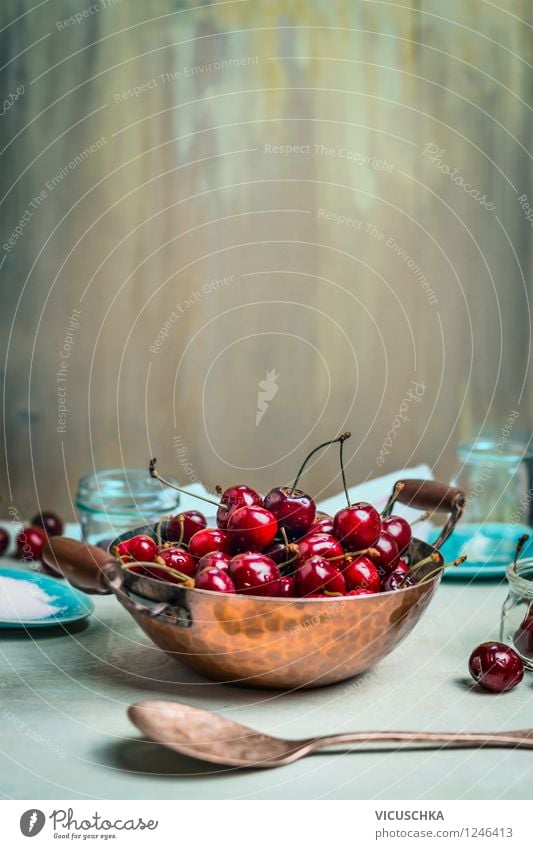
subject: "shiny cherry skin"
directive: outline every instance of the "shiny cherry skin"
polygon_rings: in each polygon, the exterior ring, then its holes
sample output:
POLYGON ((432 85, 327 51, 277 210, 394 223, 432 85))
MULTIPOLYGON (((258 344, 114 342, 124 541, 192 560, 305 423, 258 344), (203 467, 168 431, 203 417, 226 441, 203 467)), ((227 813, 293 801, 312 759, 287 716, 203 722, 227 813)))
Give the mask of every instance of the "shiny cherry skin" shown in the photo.
POLYGON ((205 517, 201 512, 194 510, 190 510, 178 514, 171 519, 168 524, 165 533, 166 539, 171 542, 181 540, 182 543, 188 544, 191 538, 197 531, 207 528, 207 521, 205 517))
POLYGON ((244 506, 233 511, 229 518, 227 531, 230 536, 232 546, 234 551, 261 551, 271 544, 278 530, 276 519, 271 512, 262 507, 254 506, 244 506))
POLYGON ((332 517, 325 514, 321 514, 317 513, 314 521, 307 534, 321 533, 325 533, 330 535, 334 535, 334 521, 332 517))
POLYGON ((281 575, 277 566, 269 557, 258 552, 247 551, 236 555, 230 562, 228 573, 234 584, 237 592, 250 595, 269 596, 279 596, 281 575))
POLYGON ((296 594, 295 584, 295 580, 294 576, 281 576, 279 584, 279 596, 287 598, 294 598, 296 594))
POLYGON ((231 555, 221 551, 212 551, 200 558, 197 567, 197 573, 206 568, 216 568, 224 571, 228 571, 231 555))
POLYGON ((334 525, 335 535, 342 543, 346 550, 359 551, 373 546, 378 539, 381 531, 381 519, 376 509, 371 505, 365 502, 361 502, 339 510, 334 517, 334 525))
POLYGON ((222 505, 217 512, 217 526, 222 529, 227 529, 229 519, 233 511, 244 506, 262 506, 262 500, 260 495, 254 490, 245 484, 231 486, 222 493, 220 500, 222 505))
POLYGON ((222 551, 226 553, 231 553, 231 541, 228 533, 217 528, 206 528, 196 532, 191 538, 189 542, 189 552, 193 557, 200 558, 213 551, 222 551))
POLYGON ((31 519, 31 525, 33 526, 42 528, 48 536, 54 536, 63 534, 64 525, 60 517, 55 513, 51 511, 42 511, 31 519))
POLYGON ((469 658, 469 671, 472 677, 481 687, 492 692, 504 692, 512 689, 522 680, 524 673, 523 663, 517 653, 507 645, 497 642, 486 642, 476 647, 469 658))
POLYGON ((375 595, 371 590, 360 587, 350 591, 345 594, 347 596, 362 596, 375 595))
POLYGON ((411 574, 408 566, 400 560, 391 573, 387 575, 383 581, 383 591, 394 591, 414 585, 415 581, 411 574))
POLYGON ((224 569, 213 567, 207 567, 197 572, 195 580, 195 587, 199 589, 208 590, 218 592, 235 594, 236 590, 232 580, 224 569))
POLYGON ((404 518, 397 516, 391 516, 382 520, 382 528, 388 535, 394 539, 397 545, 399 554, 403 554, 408 548, 412 538, 412 533, 410 524, 404 518))
POLYGON ((346 585, 342 572, 330 562, 323 557, 316 555, 306 560, 298 566, 295 572, 295 582, 297 594, 302 597, 319 592, 339 593, 343 595, 346 593, 346 585))
POLYGON ((397 545, 394 539, 385 532, 382 532, 378 539, 367 553, 367 555, 376 566, 382 580, 388 576, 396 567, 399 563, 399 558, 397 545))
POLYGON ((158 551, 158 545, 152 538, 146 535, 138 535, 126 541, 127 543, 127 552, 132 560, 140 562, 153 562, 158 551))
POLYGON ((4 528, 0 528, 0 556, 4 554, 7 549, 9 545, 9 536, 4 528))
POLYGON ((349 560, 348 564, 342 570, 348 592, 349 591, 360 589, 369 590, 370 593, 378 593, 381 588, 381 581, 377 566, 367 557, 362 555, 349 560))
POLYGON ((37 561, 41 560, 44 546, 47 541, 47 535, 42 528, 30 526, 23 529, 17 536, 17 554, 19 558, 26 560, 37 561))
POLYGON ((297 543, 300 554, 299 561, 300 563, 315 555, 323 557, 328 560, 335 558, 340 567, 344 553, 344 549, 338 540, 329 534, 321 533, 307 535, 297 543))
POLYGON ((278 487, 270 491, 264 498, 263 506, 273 514, 277 521, 279 526, 284 528, 291 540, 305 535, 315 520, 316 506, 312 498, 304 492, 298 489, 293 490, 289 487, 278 487))
POLYGON ((155 561, 190 577, 194 576, 196 569, 196 561, 189 553, 177 546, 168 544, 159 548, 155 561))

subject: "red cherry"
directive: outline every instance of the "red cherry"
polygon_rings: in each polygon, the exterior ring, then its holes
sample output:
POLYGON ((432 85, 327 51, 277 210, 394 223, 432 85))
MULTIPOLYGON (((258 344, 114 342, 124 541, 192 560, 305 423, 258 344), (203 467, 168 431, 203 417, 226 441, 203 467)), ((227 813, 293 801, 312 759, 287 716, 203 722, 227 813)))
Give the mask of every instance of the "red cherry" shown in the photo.
POLYGON ((533 659, 533 611, 531 607, 528 613, 513 636, 513 643, 520 654, 529 659, 533 659))
POLYGON ((383 583, 383 591, 394 591, 414 585, 415 581, 411 575, 409 567, 403 561, 399 561, 390 574, 385 579, 383 583))
POLYGON ((156 580, 179 585, 184 584, 184 578, 172 572, 172 570, 164 566, 153 563, 135 563, 128 567, 128 571, 132 572, 136 574, 156 580))
POLYGON ((176 515, 169 522, 166 529, 165 536, 168 541, 179 541, 182 543, 188 544, 191 538, 198 530, 204 530, 207 526, 207 521, 205 517, 201 512, 194 510, 189 510, 176 515))
POLYGON ((363 589, 367 590, 371 593, 376 593, 380 591, 381 587, 381 580, 377 568, 371 560, 365 556, 359 556, 350 561, 342 571, 348 591, 363 589))
POLYGON ((224 531, 217 528, 206 528, 196 532, 191 538, 189 542, 189 552, 193 557, 200 558, 213 551, 222 551, 226 553, 231 553, 231 544, 229 535, 224 531))
POLYGON ((378 512, 369 503, 362 502, 342 509, 335 514, 334 521, 335 534, 347 550, 355 551, 363 550, 374 545, 378 538, 381 530, 381 520, 378 512))
POLYGON ((244 506, 232 511, 228 521, 228 532, 230 536, 232 545, 235 551, 244 551, 251 550, 260 551, 267 547, 273 540, 277 532, 277 521, 271 512, 262 507, 254 506, 244 506))
POLYGON ((20 559, 36 561, 41 559, 44 546, 47 541, 47 536, 45 532, 42 528, 30 526, 23 529, 17 536, 17 554, 20 559))
POLYGON ((212 551, 200 558, 197 568, 197 573, 207 568, 215 568, 227 571, 230 563, 231 556, 225 552, 219 551, 212 551))
POLYGON ((312 498, 301 490, 288 487, 277 487, 268 493, 263 502, 264 507, 272 513, 276 519, 279 526, 284 528, 288 535, 292 538, 298 538, 305 534, 314 522, 316 511, 316 505, 312 498))
POLYGON ((262 552, 272 559, 279 567, 294 562, 299 555, 299 551, 298 546, 294 543, 290 543, 287 545, 283 542, 279 541, 274 541, 262 552))
POLYGON ((127 540, 127 554, 130 556, 132 560, 140 562, 153 562, 158 551, 158 547, 156 542, 152 538, 145 535, 138 535, 127 540))
POLYGON ((270 558, 257 552, 243 552, 232 558, 228 569, 229 575, 233 581, 237 592, 251 595, 270 596, 279 596, 281 575, 277 566, 270 558))
POLYGON ((280 579, 280 586, 279 595, 280 597, 291 598, 295 597, 296 593, 295 588, 295 580, 294 576, 282 576, 280 579))
POLYGON ((43 511, 34 516, 30 525, 42 528, 48 536, 62 535, 63 531, 63 523, 59 516, 51 511, 43 511))
POLYGON ((220 506, 217 512, 217 526, 222 529, 227 529, 229 519, 234 510, 244 506, 262 506, 262 501, 261 496, 251 488, 243 484, 229 487, 221 494, 221 502, 223 506, 220 506))
POLYGON ((158 551, 154 560, 192 578, 196 569, 196 563, 191 554, 176 546, 166 544, 166 546, 161 546, 158 551))
POLYGON ((410 524, 404 518, 397 516, 390 516, 382 520, 382 528, 388 535, 394 539, 397 545, 399 553, 403 554, 408 548, 412 538, 412 532, 410 524))
POLYGON ((524 673, 522 661, 516 652, 507 645, 496 642, 486 642, 476 647, 469 658, 469 671, 474 680, 485 689, 494 692, 504 692, 512 689, 522 680, 524 673))
POLYGON ((4 554, 7 549, 9 545, 9 536, 4 528, 0 528, 0 556, 4 554))
POLYGON ((337 558, 340 566, 342 563, 342 558, 344 554, 344 549, 338 540, 329 534, 321 533, 307 535, 297 543, 300 554, 299 562, 302 562, 313 556, 317 555, 329 559, 337 558))
POLYGON ((329 535, 334 535, 334 522, 333 518, 325 514, 321 514, 317 513, 314 521, 307 534, 321 533, 325 533, 329 535))
POLYGON ((375 593, 368 589, 362 588, 353 589, 345 594, 347 596, 358 596, 375 595, 373 594, 375 593))
POLYGON ((346 584, 342 573, 331 563, 323 557, 315 555, 299 565, 295 573, 296 589, 298 595, 303 596, 322 591, 327 591, 331 593, 340 593, 344 595, 346 591, 346 584))
POLYGON ((368 556, 376 566, 382 580, 388 576, 396 567, 399 563, 399 558, 397 545, 394 539, 388 535, 388 533, 383 532, 367 553, 368 556))
POLYGON ((232 580, 224 569, 213 567, 207 567, 197 573, 195 580, 195 588, 225 593, 236 593, 235 585, 232 580))

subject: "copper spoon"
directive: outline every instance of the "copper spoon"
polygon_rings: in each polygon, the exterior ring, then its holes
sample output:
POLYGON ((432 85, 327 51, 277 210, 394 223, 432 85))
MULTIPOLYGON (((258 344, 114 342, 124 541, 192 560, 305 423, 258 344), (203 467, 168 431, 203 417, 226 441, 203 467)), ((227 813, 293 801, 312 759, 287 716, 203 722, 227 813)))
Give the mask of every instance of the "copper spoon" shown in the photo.
POLYGON ((291 763, 323 747, 349 743, 367 744, 382 743, 405 744, 424 744, 432 748, 451 747, 475 748, 488 747, 533 749, 533 729, 500 733, 472 733, 398 732, 394 731, 345 733, 298 740, 286 740, 261 733, 214 713, 178 703, 166 701, 143 701, 130 706, 128 712, 130 720, 149 739, 182 754, 204 761, 226 765, 257 768, 276 767, 291 763))

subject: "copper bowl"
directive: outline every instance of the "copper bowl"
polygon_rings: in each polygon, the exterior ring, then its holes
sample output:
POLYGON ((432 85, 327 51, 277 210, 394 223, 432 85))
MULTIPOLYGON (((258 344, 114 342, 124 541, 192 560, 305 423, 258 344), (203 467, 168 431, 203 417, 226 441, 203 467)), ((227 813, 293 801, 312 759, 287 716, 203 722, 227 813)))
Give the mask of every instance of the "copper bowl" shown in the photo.
MULTIPOLYGON (((164 583, 134 574, 101 550, 72 540, 55 537, 49 541, 45 557, 47 564, 59 570, 77 587, 88 592, 112 592, 154 643, 172 657, 215 681, 237 683, 247 686, 287 690, 320 686, 345 680, 365 671, 388 655, 413 629, 427 607, 440 582, 440 573, 424 581, 424 569, 417 584, 401 590, 368 596, 324 599, 283 599, 224 594, 164 583)), ((448 510, 450 517, 434 547, 414 538, 409 549, 412 563, 436 551, 442 564, 438 548, 450 534, 463 509, 464 495, 459 491, 437 482, 407 481, 399 499, 421 509, 448 510)), ((142 532, 155 536, 156 530, 150 527, 135 530, 113 542, 142 532)))

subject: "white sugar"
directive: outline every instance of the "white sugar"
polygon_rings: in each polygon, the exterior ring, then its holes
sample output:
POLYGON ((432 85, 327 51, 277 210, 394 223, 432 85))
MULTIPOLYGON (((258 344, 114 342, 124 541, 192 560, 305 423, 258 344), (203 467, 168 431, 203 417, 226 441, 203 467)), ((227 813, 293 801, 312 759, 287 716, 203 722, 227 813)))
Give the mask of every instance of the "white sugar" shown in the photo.
POLYGON ((0 576, 0 620, 28 622, 28 621, 46 619, 58 612, 61 608, 54 605, 54 599, 48 595, 38 584, 27 580, 0 576))

